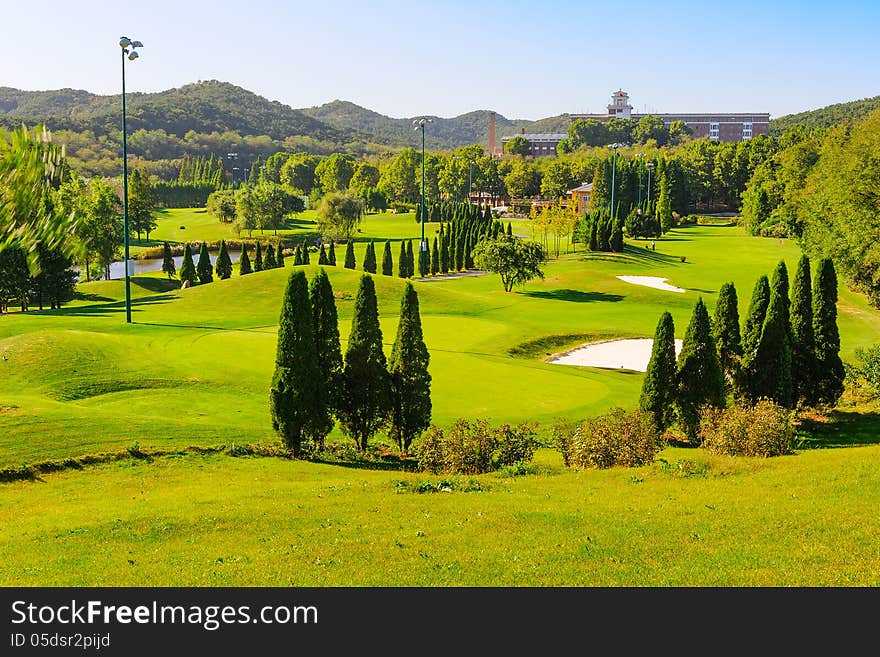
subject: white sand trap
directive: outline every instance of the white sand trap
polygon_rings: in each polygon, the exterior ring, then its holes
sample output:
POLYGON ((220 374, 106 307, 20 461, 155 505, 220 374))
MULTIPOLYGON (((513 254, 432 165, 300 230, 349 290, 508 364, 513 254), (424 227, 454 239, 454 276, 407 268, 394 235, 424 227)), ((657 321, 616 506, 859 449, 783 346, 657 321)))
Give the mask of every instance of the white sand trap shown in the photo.
MULTIPOLYGON (((646 371, 653 345, 653 339, 643 338, 639 339, 625 339, 587 344, 548 361, 554 364, 560 364, 641 371, 646 371)), ((675 344, 676 357, 680 353, 682 346, 682 340, 676 339, 675 344)))
POLYGON ((665 282, 669 279, 659 277, 639 276, 617 276, 617 278, 626 282, 633 284, 646 286, 666 291, 681 293, 687 292, 686 290, 667 283, 665 282))

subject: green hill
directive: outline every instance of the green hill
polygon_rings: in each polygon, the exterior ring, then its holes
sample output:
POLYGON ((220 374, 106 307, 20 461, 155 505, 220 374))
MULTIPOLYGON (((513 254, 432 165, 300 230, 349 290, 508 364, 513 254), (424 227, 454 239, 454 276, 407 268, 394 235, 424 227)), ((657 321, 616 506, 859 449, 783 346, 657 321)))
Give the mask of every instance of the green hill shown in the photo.
POLYGON ((836 124, 855 120, 860 118, 880 107, 880 95, 874 97, 848 102, 835 104, 813 110, 787 115, 771 120, 770 125, 770 132, 772 136, 779 136, 787 130, 796 126, 803 126, 809 128, 825 128, 836 124))

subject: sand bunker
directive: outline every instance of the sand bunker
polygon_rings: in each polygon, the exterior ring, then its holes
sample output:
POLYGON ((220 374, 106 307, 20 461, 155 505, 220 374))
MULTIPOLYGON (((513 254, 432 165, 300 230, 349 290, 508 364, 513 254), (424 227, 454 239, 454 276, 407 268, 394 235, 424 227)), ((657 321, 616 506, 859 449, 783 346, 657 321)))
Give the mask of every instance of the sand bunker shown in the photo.
POLYGON ((683 293, 687 290, 665 283, 669 279, 659 277, 639 276, 617 276, 617 278, 626 282, 633 284, 646 286, 662 290, 680 293, 683 293))
MULTIPOLYGON (((550 363, 641 371, 646 371, 653 345, 653 339, 647 338, 625 339, 594 343, 588 344, 549 360, 550 363)), ((682 346, 682 340, 675 340, 676 356, 680 353, 682 346)))

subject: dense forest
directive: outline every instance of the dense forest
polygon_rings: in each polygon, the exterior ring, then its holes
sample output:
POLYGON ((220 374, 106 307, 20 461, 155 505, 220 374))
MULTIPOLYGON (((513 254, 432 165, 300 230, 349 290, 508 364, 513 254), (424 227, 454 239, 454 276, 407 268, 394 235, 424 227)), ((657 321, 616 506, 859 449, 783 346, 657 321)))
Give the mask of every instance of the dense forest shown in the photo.
POLYGON ((880 95, 875 97, 831 105, 817 109, 784 116, 771 120, 770 127, 771 136, 778 137, 787 131, 798 126, 809 128, 826 128, 841 123, 859 119, 880 107, 880 95))

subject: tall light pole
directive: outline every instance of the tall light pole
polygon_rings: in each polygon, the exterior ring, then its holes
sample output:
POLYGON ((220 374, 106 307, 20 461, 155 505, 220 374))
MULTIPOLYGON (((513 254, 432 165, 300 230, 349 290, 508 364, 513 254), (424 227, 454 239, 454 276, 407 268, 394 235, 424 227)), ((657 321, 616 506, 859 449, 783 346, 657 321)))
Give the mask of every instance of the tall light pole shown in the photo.
POLYGON ((616 182, 615 184, 616 165, 617 149, 624 145, 623 144, 617 143, 613 143, 607 147, 613 150, 612 165, 611 199, 611 211, 612 219, 616 218, 616 215, 614 203, 614 197, 616 182))
POLYGON ((468 205, 471 201, 472 181, 472 168, 475 163, 475 160, 469 160, 469 173, 468 196, 468 205))
POLYGON ((647 179, 648 183, 647 188, 647 211, 651 212, 650 211, 650 205, 651 183, 651 173, 655 165, 655 162, 648 162, 646 166, 647 166, 648 170, 648 175, 647 179))
POLYGON ((122 125, 123 147, 123 213, 125 285, 125 296, 126 322, 131 324, 131 306, 129 260, 128 195, 127 146, 126 121, 125 78, 125 64, 126 56, 132 62, 140 56, 135 48, 144 47, 140 41, 133 41, 123 35, 118 42, 122 52, 122 125))
POLYGON ((458 200, 458 175, 457 168, 454 164, 456 160, 461 159, 457 156, 452 156, 454 182, 455 190, 454 195, 455 203, 457 206, 458 200))
POLYGON ((638 168, 638 205, 637 214, 641 215, 642 211, 641 199, 642 185, 642 164, 645 154, 640 152, 637 156, 639 165, 638 168))
POLYGON ((425 125, 433 120, 427 117, 413 120, 413 126, 415 130, 421 129, 421 145, 422 149, 421 168, 421 201, 420 205, 421 219, 421 237, 419 251, 419 266, 420 276, 424 277, 426 273, 426 267, 425 258, 427 251, 425 236, 425 125))

